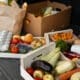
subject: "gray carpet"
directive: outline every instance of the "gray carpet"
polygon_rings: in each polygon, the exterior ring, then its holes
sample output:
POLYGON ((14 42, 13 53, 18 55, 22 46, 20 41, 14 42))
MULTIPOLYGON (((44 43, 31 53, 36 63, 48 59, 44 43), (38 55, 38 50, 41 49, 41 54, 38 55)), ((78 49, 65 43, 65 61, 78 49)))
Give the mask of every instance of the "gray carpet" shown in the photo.
POLYGON ((18 59, 6 59, 0 58, 0 80, 22 80, 21 76, 20 75, 20 60, 18 59))

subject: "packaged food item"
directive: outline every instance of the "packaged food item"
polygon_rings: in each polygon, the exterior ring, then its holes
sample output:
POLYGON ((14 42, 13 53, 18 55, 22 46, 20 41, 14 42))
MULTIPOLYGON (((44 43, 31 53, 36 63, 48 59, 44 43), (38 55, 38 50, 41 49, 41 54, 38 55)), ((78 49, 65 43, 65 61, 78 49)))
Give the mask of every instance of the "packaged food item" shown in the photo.
POLYGON ((8 51, 10 43, 10 41, 12 37, 12 32, 10 32, 5 30, 0 32, 1 33, 0 36, 0 47, 1 45, 0 50, 1 51, 8 51))
POLYGON ((80 45, 72 45, 71 50, 71 52, 75 52, 79 54, 80 54, 80 45))

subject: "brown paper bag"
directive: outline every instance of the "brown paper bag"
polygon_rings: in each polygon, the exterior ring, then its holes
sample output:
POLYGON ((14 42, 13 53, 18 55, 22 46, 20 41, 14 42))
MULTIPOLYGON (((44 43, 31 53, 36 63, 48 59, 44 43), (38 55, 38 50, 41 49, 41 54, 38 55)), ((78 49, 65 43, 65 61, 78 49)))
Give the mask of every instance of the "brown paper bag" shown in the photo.
POLYGON ((12 6, 6 6, 8 5, 2 6, 0 6, 0 30, 8 30, 13 32, 13 34, 20 34, 22 27, 23 22, 25 15, 26 9, 24 8, 19 8, 18 4, 13 0, 13 1, 11 5, 12 6))

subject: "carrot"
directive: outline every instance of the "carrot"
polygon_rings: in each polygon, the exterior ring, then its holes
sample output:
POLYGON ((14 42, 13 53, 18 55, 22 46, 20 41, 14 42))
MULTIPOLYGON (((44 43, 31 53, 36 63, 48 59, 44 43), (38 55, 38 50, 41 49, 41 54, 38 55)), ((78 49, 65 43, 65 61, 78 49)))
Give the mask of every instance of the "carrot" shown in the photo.
POLYGON ((78 68, 67 72, 60 75, 59 76, 59 80, 68 80, 74 73, 79 72, 80 72, 80 68, 78 68))
POLYGON ((66 33, 62 33, 61 35, 62 39, 63 40, 67 40, 66 33))

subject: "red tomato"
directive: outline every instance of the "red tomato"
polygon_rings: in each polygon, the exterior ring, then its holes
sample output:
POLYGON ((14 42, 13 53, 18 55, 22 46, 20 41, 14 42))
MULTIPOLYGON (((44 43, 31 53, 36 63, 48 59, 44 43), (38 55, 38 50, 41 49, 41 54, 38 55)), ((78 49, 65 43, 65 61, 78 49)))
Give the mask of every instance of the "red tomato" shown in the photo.
POLYGON ((14 46, 10 46, 10 49, 11 53, 18 53, 19 51, 18 47, 14 46))
POLYGON ((28 72, 32 77, 34 72, 34 71, 32 67, 30 67, 25 70, 28 72))
POLYGON ((36 78, 33 80, 43 80, 40 78, 36 78))
POLYGON ((20 39, 16 38, 14 38, 11 40, 11 44, 16 44, 20 42, 20 39))

